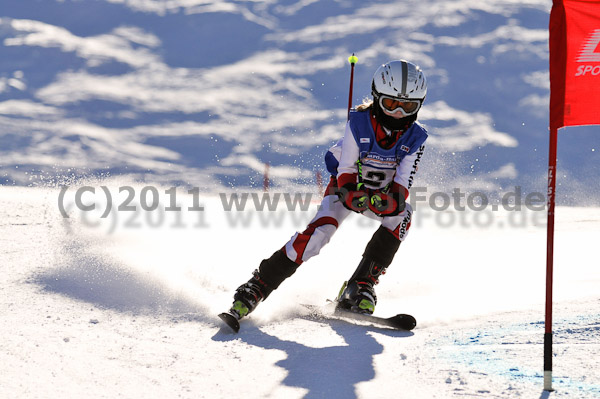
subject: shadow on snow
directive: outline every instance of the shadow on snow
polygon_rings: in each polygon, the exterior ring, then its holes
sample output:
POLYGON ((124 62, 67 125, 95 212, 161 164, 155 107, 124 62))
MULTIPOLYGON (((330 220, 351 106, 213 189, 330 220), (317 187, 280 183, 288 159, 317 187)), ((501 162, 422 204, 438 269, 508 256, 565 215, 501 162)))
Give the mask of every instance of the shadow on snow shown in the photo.
POLYGON ((374 357, 382 353, 385 348, 369 332, 376 331, 381 334, 398 338, 412 336, 413 332, 402 332, 381 328, 363 326, 340 320, 319 320, 319 322, 328 324, 335 332, 345 340, 346 345, 313 348, 294 341, 284 340, 264 332, 257 326, 246 324, 242 334, 232 334, 225 329, 220 330, 212 339, 220 342, 238 339, 250 345, 269 350, 274 349, 285 352, 287 357, 275 364, 287 371, 287 375, 281 382, 287 386, 302 388, 308 391, 303 398, 358 398, 356 387, 358 383, 369 381, 375 378, 374 357))

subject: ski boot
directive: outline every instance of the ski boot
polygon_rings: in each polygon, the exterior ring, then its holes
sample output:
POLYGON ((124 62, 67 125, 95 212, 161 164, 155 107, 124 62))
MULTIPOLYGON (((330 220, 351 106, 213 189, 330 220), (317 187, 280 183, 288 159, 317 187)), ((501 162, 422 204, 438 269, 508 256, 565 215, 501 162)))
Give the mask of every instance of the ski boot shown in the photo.
POLYGON ((263 301, 270 295, 273 290, 277 289, 282 282, 296 271, 298 265, 287 257, 284 251, 280 250, 274 253, 271 257, 262 261, 258 270, 253 271, 253 277, 247 282, 238 287, 234 295, 234 301, 232 306, 228 312, 222 313, 218 316, 237 333, 239 330, 239 320, 245 317, 255 309, 259 303, 263 301))
POLYGON ((224 321, 227 325, 237 333, 240 328, 239 320, 245 317, 255 309, 258 304, 268 297, 268 296, 272 291, 261 278, 258 270, 253 271, 253 277, 247 282, 238 287, 234 295, 234 301, 229 311, 219 314, 219 318, 224 321))
POLYGON ((384 274, 386 269, 391 263, 395 254, 399 248, 400 242, 389 230, 382 226, 380 226, 367 245, 362 259, 354 273, 348 281, 344 283, 337 299, 337 307, 346 310, 361 313, 373 314, 377 300, 374 287, 379 281, 379 277, 384 274))
POLYGON ((272 291, 261 278, 258 270, 255 270, 252 277, 249 281, 238 287, 234 295, 234 302, 230 311, 235 316, 239 319, 246 316, 254 310, 258 304, 268 297, 268 296, 272 291))
POLYGON ((377 298, 374 287, 378 282, 378 277, 385 273, 385 269, 379 266, 373 261, 366 258, 363 258, 352 278, 343 284, 337 299, 338 307, 347 310, 359 313, 373 314, 377 302, 377 298))

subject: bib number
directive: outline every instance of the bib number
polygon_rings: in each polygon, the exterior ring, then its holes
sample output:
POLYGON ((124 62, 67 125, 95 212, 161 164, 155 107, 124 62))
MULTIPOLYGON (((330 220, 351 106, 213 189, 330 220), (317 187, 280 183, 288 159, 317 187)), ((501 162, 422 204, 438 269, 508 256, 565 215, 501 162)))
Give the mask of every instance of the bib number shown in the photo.
POLYGON ((362 172, 362 181, 368 188, 377 190, 383 188, 390 182, 391 182, 395 173, 395 170, 379 169, 370 168, 363 165, 362 172))

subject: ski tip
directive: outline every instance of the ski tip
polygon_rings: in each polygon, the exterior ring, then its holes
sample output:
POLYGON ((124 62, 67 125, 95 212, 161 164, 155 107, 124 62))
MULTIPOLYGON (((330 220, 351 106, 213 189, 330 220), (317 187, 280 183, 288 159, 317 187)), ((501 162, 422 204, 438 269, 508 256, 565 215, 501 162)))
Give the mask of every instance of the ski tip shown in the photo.
POLYGON ((240 325, 238 319, 229 313, 224 312, 218 315, 219 318, 236 333, 238 333, 240 329, 240 325))
POLYGON ((395 324, 399 327, 403 329, 408 331, 412 330, 416 327, 417 323, 416 319, 412 316, 407 314, 399 314, 389 319, 395 324))

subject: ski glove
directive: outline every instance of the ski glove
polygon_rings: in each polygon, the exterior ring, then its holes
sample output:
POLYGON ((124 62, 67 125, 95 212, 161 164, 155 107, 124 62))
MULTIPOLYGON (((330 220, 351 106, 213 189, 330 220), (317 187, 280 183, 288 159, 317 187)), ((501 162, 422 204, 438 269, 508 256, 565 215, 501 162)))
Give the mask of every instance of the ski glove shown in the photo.
POLYGON ((340 188, 336 193, 339 199, 346 208, 357 213, 363 213, 369 206, 369 194, 368 189, 364 188, 364 183, 347 183, 340 188))
POLYGON ((406 207, 405 198, 400 192, 394 192, 384 193, 380 191, 375 191, 370 196, 368 206, 371 211, 377 215, 382 217, 391 216, 395 216, 403 212, 406 207))

